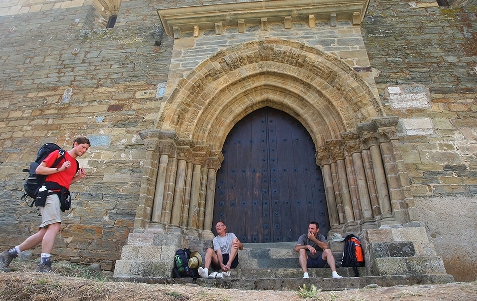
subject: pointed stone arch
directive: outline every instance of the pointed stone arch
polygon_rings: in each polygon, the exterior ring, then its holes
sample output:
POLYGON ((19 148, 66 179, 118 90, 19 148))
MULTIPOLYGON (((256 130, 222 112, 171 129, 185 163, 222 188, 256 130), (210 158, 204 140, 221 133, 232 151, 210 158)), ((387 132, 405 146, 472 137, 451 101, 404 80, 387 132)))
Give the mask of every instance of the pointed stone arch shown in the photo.
POLYGON ((408 220, 406 202, 409 197, 407 179, 399 150, 396 130, 397 118, 386 117, 382 106, 365 81, 351 68, 337 57, 299 43, 283 40, 271 39, 238 45, 219 52, 202 63, 178 83, 166 101, 155 129, 141 133, 142 137, 150 147, 151 169, 143 184, 144 192, 136 217, 136 227, 146 227, 150 222, 197 230, 206 237, 211 237, 216 173, 222 161, 222 146, 229 132, 236 123, 252 111, 267 106, 284 111, 301 122, 308 131, 314 142, 317 150, 316 159, 322 170, 332 232, 359 231, 364 224, 374 228, 387 220, 402 223, 408 220))

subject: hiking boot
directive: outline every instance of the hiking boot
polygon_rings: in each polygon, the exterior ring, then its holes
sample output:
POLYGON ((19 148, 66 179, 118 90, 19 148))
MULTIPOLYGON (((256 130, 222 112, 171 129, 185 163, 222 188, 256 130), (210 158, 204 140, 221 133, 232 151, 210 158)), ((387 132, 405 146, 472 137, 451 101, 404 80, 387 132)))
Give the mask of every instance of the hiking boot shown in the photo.
POLYGON ((52 271, 51 265, 51 261, 48 257, 48 259, 41 260, 41 261, 36 270, 36 272, 47 273, 53 272, 52 271))
POLYGON ((10 270, 9 266, 13 259, 17 257, 18 255, 18 253, 16 251, 12 250, 6 250, 0 254, 0 268, 5 272, 11 271, 10 270))

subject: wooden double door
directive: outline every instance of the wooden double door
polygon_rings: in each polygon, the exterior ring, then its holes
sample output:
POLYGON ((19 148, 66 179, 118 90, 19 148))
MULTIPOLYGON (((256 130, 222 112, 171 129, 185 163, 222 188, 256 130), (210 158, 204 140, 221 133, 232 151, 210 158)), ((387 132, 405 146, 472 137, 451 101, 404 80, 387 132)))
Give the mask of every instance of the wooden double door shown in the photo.
POLYGON ((223 221, 227 226, 227 231, 235 233, 241 241, 251 243, 296 241, 301 234, 306 233, 309 221, 317 221, 320 225, 320 232, 326 235, 329 230, 329 221, 321 170, 316 164, 314 144, 308 132, 296 119, 281 111, 266 106, 249 114, 236 124, 229 134, 223 148, 224 161, 217 174, 213 229, 217 221, 223 221))

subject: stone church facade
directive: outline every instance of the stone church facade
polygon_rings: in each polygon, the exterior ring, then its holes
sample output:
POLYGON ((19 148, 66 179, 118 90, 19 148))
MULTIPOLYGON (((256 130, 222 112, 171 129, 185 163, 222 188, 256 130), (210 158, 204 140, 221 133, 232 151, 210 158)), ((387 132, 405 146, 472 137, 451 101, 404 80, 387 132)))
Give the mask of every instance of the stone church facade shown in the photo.
MULTIPOLYGON (((73 187, 74 208, 64 215, 63 228, 56 242, 55 256, 81 263, 100 263, 104 270, 113 270, 117 278, 165 277, 169 273, 173 251, 183 246, 201 250, 211 242, 213 223, 221 218, 221 204, 236 204, 221 195, 221 171, 236 172, 223 161, 228 139, 243 118, 265 108, 281 111, 300 123, 314 144, 314 166, 320 173, 326 211, 323 218, 329 235, 358 233, 366 245, 369 273, 376 275, 423 274, 451 274, 457 280, 474 280, 477 256, 469 239, 476 234, 476 161, 477 3, 473 1, 397 1, 377 0, 333 1, 147 1, 8 1, 0 3, 0 28, 2 32, 0 90, 2 123, 0 156, 2 248, 11 247, 35 230, 38 222, 35 209, 20 201, 24 168, 33 159, 37 148, 44 142, 55 142, 67 148, 76 135, 87 135, 93 142, 89 152, 79 160, 89 175, 73 187), (388 253, 398 246, 404 250, 399 257, 388 253)), ((266 193, 272 198, 284 188, 267 182, 266 193)), ((272 210, 276 217, 270 228, 278 228, 287 218, 272 210)), ((243 210, 236 206, 237 216, 255 210, 253 204, 243 210)), ((246 188, 250 174, 234 185, 246 188)), ((281 177, 270 171, 270 182, 281 177)), ((282 204, 295 204, 292 196, 282 204)), ((239 222, 227 226, 241 227, 239 222)))

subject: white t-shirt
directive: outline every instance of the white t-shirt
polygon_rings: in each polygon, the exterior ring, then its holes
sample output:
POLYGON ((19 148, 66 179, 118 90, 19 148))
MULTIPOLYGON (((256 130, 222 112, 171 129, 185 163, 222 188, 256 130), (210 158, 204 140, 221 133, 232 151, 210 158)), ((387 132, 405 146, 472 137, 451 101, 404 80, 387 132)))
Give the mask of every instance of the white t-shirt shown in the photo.
POLYGON ((233 240, 237 237, 234 233, 226 233, 226 235, 225 236, 221 236, 217 235, 213 240, 213 243, 214 251, 220 250, 222 254, 229 254, 231 249, 233 240))

